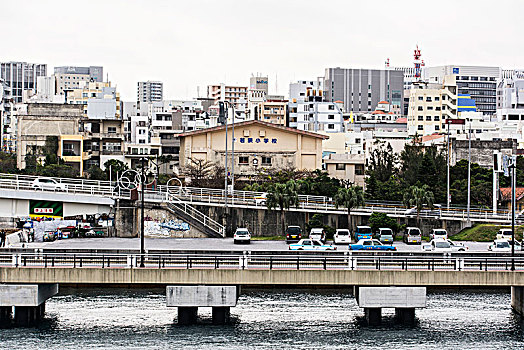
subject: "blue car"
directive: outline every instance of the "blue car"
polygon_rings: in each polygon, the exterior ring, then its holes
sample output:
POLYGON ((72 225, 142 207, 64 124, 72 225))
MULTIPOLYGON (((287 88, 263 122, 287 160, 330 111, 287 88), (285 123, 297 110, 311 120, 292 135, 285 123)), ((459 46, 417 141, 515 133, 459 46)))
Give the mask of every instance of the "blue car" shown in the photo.
POLYGON ((380 242, 379 240, 375 239, 361 239, 355 244, 350 244, 349 246, 349 250, 379 250, 392 251, 396 251, 396 247, 395 247, 391 245, 386 245, 380 242))
POLYGON ((367 226, 357 226, 357 228, 355 231, 355 240, 356 242, 362 239, 371 239, 373 234, 372 235, 372 231, 371 227, 367 226))

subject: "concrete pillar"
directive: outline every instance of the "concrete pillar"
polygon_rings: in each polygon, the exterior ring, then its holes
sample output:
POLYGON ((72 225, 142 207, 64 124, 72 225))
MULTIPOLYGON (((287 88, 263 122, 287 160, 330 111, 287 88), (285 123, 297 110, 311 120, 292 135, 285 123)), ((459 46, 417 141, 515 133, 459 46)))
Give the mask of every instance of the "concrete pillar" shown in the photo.
POLYGON ((10 324, 12 317, 12 307, 10 306, 1 306, 0 309, 0 326, 6 325, 10 324))
POLYGON ((221 325, 228 324, 230 321, 230 307, 213 307, 212 310, 212 320, 213 324, 217 325, 221 325))
POLYGON ((178 324, 183 325, 188 325, 195 324, 197 323, 197 319, 198 307, 178 307, 178 324))
POLYGON ((368 325, 373 326, 382 324, 381 323, 381 308, 364 308, 365 316, 368 325))
POLYGON ((45 313, 45 302, 42 303, 42 304, 38 306, 38 319, 40 319, 44 317, 45 313))
POLYGON ((32 306, 15 306, 15 310, 14 321, 15 325, 25 327, 33 325, 36 321, 38 312, 37 311, 38 307, 32 306))
POLYGON ((415 323, 415 308, 396 308, 395 310, 395 314, 397 321, 401 324, 411 325, 415 323))
POLYGON ((517 313, 522 316, 524 316, 524 287, 511 287, 511 306, 513 310, 517 313))

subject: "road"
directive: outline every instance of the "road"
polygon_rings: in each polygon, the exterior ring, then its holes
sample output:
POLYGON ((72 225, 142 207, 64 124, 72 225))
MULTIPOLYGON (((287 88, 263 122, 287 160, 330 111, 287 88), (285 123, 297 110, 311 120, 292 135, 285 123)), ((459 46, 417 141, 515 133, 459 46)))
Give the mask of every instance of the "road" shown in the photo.
MULTIPOLYGON (((219 239, 215 238, 145 238, 145 250, 192 250, 223 251, 288 251, 288 246, 285 241, 253 241, 249 244, 234 244, 232 238, 219 239)), ((81 239, 77 238, 52 242, 44 242, 26 243, 25 247, 31 249, 47 248, 50 249, 87 249, 91 250, 104 249, 112 249, 127 250, 140 248, 140 240, 137 238, 85 238, 81 239)), ((490 243, 486 242, 463 242, 469 248, 469 252, 488 252, 487 248, 490 243)), ((421 252, 421 245, 407 245, 402 242, 395 242, 398 252, 421 252)), ((337 250, 348 250, 348 245, 337 245, 337 250)), ((22 244, 12 245, 12 248, 20 248, 22 244)))

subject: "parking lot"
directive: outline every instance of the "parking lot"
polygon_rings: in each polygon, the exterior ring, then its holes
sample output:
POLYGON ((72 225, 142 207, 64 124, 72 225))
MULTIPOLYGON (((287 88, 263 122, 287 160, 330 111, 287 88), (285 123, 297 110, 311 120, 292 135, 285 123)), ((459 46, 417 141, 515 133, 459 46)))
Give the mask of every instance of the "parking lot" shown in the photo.
MULTIPOLYGON (((145 238, 145 244, 146 250, 177 250, 208 251, 212 250, 223 251, 288 251, 288 244, 284 241, 274 241, 252 240, 250 244, 234 244, 232 238, 145 238)), ((140 240, 137 238, 78 238, 51 242, 45 242, 25 243, 25 247, 31 249, 45 248, 62 249, 86 249, 90 250, 103 249, 117 249, 121 250, 140 249, 140 240)), ((490 243, 486 242, 464 242, 471 252, 488 252, 487 248, 490 243)), ((402 242, 394 242, 398 252, 421 252, 421 245, 407 245, 402 242)), ((337 250, 348 250, 348 245, 337 245, 337 250)), ((17 244, 12 248, 20 248, 22 244, 17 244)), ((333 244, 329 240, 327 244, 333 244)))

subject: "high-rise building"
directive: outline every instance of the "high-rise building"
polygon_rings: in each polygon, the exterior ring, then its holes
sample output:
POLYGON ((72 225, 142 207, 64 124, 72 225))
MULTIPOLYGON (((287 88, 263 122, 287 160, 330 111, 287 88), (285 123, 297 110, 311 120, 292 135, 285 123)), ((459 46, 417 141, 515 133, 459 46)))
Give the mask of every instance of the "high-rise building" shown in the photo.
POLYGON ((38 64, 23 62, 5 62, 0 64, 0 77, 11 90, 11 94, 14 103, 19 103, 23 102, 23 91, 28 90, 36 91, 37 76, 46 76, 47 72, 47 64, 38 64))
POLYGON ((69 66, 54 67, 54 74, 56 81, 56 93, 60 95, 64 95, 64 90, 79 89, 82 82, 103 82, 103 67, 99 66, 79 67, 69 66))
POLYGON ((497 93, 497 115, 498 121, 501 121, 505 123, 519 124, 524 122, 524 78, 519 78, 520 74, 514 74, 512 78, 503 78, 498 82, 497 93))
POLYGON ((247 103, 248 99, 248 88, 244 86, 230 86, 223 84, 216 84, 214 85, 209 85, 207 89, 207 93, 208 97, 214 99, 215 104, 221 101, 225 101, 234 104, 236 109, 247 103))
POLYGON ((137 102, 155 102, 163 100, 163 83, 159 81, 147 81, 145 82, 138 82, 137 95, 137 102))
POLYGON ((429 67, 423 70, 425 80, 429 83, 435 83, 442 84, 445 76, 455 75, 457 84, 457 94, 470 95, 475 101, 477 107, 477 111, 481 112, 485 115, 496 115, 496 99, 497 81, 501 75, 501 69, 498 67, 472 66, 447 65, 443 66, 429 67))
POLYGON ((255 77, 251 77, 250 80, 250 90, 259 90, 264 91, 265 95, 269 94, 268 93, 268 77, 265 77, 257 76, 255 77))
POLYGON ((328 68, 325 70, 324 83, 324 100, 331 102, 342 101, 345 112, 373 112, 380 101, 386 101, 403 110, 404 72, 388 69, 379 70, 367 69, 348 69, 336 67, 338 68, 328 68))

